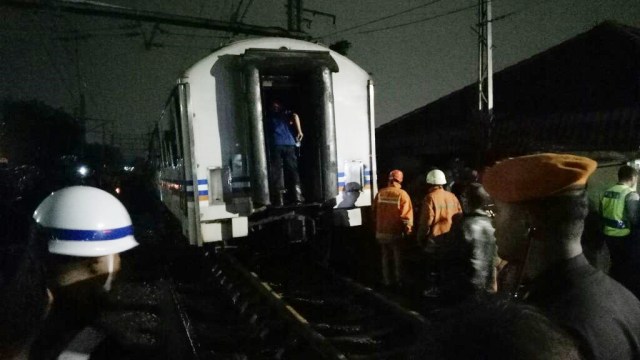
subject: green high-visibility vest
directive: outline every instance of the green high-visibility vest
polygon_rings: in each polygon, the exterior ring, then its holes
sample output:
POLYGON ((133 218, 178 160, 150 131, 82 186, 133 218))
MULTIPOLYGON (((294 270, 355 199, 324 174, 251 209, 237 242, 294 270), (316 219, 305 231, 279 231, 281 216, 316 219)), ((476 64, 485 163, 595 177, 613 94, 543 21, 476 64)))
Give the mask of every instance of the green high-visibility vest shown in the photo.
POLYGON ((622 237, 630 234, 631 230, 628 220, 623 218, 626 196, 633 191, 628 185, 618 184, 605 191, 605 192, 601 200, 601 207, 603 223, 604 223, 603 231, 605 235, 615 237, 622 237))

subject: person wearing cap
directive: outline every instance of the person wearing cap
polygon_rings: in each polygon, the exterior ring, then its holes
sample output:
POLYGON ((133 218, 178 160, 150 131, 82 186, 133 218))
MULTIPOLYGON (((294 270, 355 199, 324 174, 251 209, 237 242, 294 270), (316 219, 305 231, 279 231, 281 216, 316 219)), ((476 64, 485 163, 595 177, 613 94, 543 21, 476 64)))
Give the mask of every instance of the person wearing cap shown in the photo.
POLYGON ((402 280, 402 256, 400 246, 400 242, 403 236, 411 234, 413 226, 413 208, 409 195, 401 187, 403 180, 403 173, 399 170, 392 170, 388 176, 388 186, 382 189, 376 194, 373 205, 373 211, 375 218, 376 239, 381 246, 383 285, 387 286, 400 285, 402 280), (389 264, 393 256, 394 268, 393 278, 392 276, 389 264))
POLYGON ((342 196, 342 200, 337 206, 337 208, 351 208, 355 207, 355 205, 359 197, 362 190, 362 186, 356 182, 349 182, 344 186, 344 190, 342 196))
POLYGON ((46 262, 50 287, 56 300, 42 333, 36 341, 34 348, 34 359, 51 359, 59 356, 63 358, 90 350, 89 344, 97 345, 104 339, 104 334, 90 325, 98 314, 105 294, 110 290, 116 274, 120 268, 120 253, 138 245, 133 235, 133 229, 130 216, 120 201, 106 191, 86 186, 73 186, 56 191, 43 200, 34 212, 33 217, 39 227, 43 239, 47 241, 48 253, 46 262))
POLYGON ((638 171, 631 166, 625 165, 618 170, 618 183, 605 191, 600 201, 600 210, 603 236, 610 253, 611 265, 609 275, 624 285, 638 296, 640 291, 633 278, 637 277, 636 273, 640 269, 637 265, 638 259, 634 258, 638 256, 633 242, 638 240, 633 238, 633 233, 638 224, 638 204, 640 197, 636 191, 638 176, 638 171))
POLYGON ((427 263, 430 281, 430 288, 425 291, 425 296, 435 296, 439 295, 437 276, 441 272, 442 260, 447 240, 447 234, 451 230, 452 220, 454 215, 462 212, 461 206, 455 195, 443 188, 447 181, 444 173, 438 169, 433 169, 427 173, 426 179, 427 189, 427 193, 422 203, 419 227, 417 236, 419 244, 422 246, 428 257, 427 263))
POLYGON ((565 328, 577 341, 580 351, 586 359, 638 359, 640 355, 640 302, 623 286, 589 264, 582 252, 581 237, 588 208, 586 185, 588 177, 595 169, 598 163, 588 158, 565 154, 552 154, 548 153, 518 157, 502 161, 487 169, 483 178, 483 184, 496 203, 495 231, 499 256, 519 268, 515 297, 538 307, 550 318, 565 328))

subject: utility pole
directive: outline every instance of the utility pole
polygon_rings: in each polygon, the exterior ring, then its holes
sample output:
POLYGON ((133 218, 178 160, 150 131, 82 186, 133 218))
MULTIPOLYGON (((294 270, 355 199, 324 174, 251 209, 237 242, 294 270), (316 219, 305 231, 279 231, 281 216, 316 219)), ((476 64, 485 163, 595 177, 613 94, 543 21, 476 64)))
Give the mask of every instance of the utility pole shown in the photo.
POLYGON ((302 29, 302 22, 303 4, 303 0, 288 0, 287 7, 288 27, 288 31, 293 32, 302 32, 301 27, 302 29))
POLYGON ((476 132, 477 139, 480 150, 475 153, 484 157, 477 160, 477 166, 490 159, 485 158, 489 151, 492 147, 491 140, 491 131, 493 124, 493 72, 492 49, 492 27, 491 0, 478 0, 478 22, 477 26, 478 44, 478 115, 479 117, 478 128, 476 132))
POLYGON ((492 52, 492 31, 491 0, 479 0, 478 13, 478 93, 479 105, 478 110, 490 116, 493 109, 493 75, 492 52))

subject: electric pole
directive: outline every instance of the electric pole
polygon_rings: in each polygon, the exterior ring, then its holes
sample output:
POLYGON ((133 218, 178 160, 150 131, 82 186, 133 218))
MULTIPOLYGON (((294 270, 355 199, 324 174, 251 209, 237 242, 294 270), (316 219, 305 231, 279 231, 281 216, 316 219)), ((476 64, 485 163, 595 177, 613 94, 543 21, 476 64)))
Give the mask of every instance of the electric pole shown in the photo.
POLYGON ((482 112, 486 115, 491 115, 493 108, 493 82, 492 45, 492 31, 491 0, 479 0, 478 13, 478 90, 479 105, 478 110, 482 112))
POLYGON ((293 32, 302 32, 302 26, 303 0, 288 0, 287 7, 288 27, 288 31, 293 32))
POLYGON ((479 127, 476 133, 478 144, 480 147, 476 153, 483 156, 483 158, 478 160, 478 165, 490 159, 484 158, 488 153, 492 146, 491 141, 491 129, 493 125, 493 74, 492 51, 492 27, 491 0, 478 0, 478 22, 477 26, 478 44, 478 105, 479 127))

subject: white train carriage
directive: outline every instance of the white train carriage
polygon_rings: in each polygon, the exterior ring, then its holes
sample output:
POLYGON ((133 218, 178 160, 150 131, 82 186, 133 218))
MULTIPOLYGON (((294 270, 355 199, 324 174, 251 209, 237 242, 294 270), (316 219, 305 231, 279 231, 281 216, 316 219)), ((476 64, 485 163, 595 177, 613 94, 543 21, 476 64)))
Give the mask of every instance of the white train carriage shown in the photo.
POLYGON ((157 179, 161 199, 182 224, 183 233, 191 243, 199 245, 247 235, 250 215, 259 210, 271 208, 269 189, 269 167, 263 121, 268 100, 277 98, 300 116, 305 137, 300 148, 299 168, 305 204, 339 204, 343 199, 345 184, 354 183, 361 189, 354 208, 348 210, 350 226, 360 225, 361 208, 370 206, 376 191, 373 98, 373 84, 369 74, 347 58, 320 45, 288 38, 260 38, 237 42, 216 51, 189 68, 179 80, 167 103, 157 126, 157 136, 152 147, 152 157, 158 168, 157 179))

